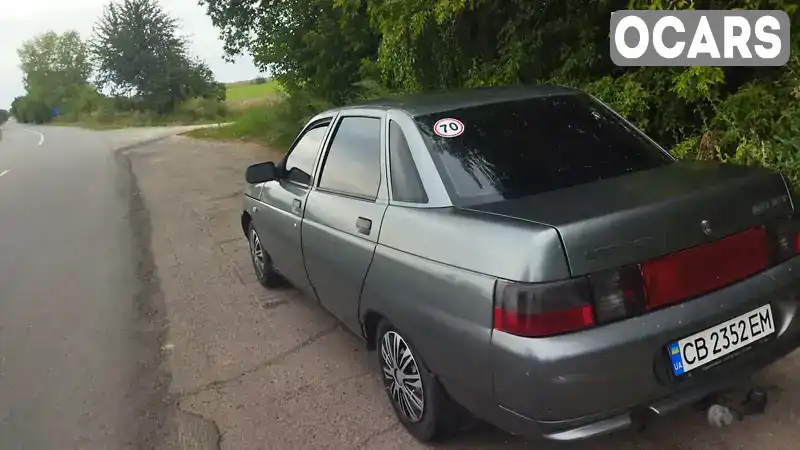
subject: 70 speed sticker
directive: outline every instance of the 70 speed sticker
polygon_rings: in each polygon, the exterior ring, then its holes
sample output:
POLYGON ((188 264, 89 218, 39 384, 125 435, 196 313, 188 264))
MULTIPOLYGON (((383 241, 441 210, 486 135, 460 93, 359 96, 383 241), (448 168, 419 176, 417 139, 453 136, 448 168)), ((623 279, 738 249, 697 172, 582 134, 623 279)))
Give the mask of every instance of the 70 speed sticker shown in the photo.
POLYGON ((434 132, 439 136, 449 138, 456 137, 460 135, 464 132, 464 124, 460 121, 456 119, 452 118, 444 118, 437 121, 434 126, 434 132))

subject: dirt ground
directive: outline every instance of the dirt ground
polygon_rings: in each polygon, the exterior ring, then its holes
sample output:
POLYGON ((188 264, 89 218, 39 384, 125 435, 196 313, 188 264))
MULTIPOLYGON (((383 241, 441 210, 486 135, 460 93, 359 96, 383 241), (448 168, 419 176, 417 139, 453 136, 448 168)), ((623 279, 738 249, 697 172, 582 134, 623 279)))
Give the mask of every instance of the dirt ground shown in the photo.
MULTIPOLYGON (((169 387, 165 406, 171 411, 163 448, 284 449, 336 448, 403 449, 428 448, 409 437, 395 419, 381 388, 374 356, 314 301, 291 289, 266 290, 256 282, 239 222, 244 169, 248 164, 276 158, 275 154, 257 146, 206 142, 183 137, 173 137, 132 150, 128 155, 149 215, 151 251, 156 270, 153 282, 158 285, 154 295, 163 296, 163 313, 170 326, 162 348, 169 387)), ((766 413, 722 430, 708 427, 701 413, 692 411, 667 417, 640 433, 625 432, 591 441, 567 445, 548 442, 526 442, 484 425, 465 432, 436 448, 491 449, 535 448, 540 449, 800 449, 800 429, 797 413, 800 403, 800 356, 797 352, 760 374, 761 381, 778 386, 766 413)))

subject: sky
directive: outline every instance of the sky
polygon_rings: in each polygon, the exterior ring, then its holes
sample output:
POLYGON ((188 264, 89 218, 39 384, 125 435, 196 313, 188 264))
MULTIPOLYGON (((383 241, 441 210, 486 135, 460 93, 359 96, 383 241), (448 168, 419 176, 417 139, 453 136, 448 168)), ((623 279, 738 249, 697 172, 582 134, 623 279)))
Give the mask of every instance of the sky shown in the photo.
MULTIPOLYGON (((60 33, 71 30, 78 31, 85 40, 91 37, 93 24, 102 13, 104 6, 111 0, 0 0, 0 108, 8 108, 15 97, 25 94, 16 50, 28 39, 50 30, 60 33)), ((249 55, 237 58, 234 63, 226 63, 223 59, 223 45, 219 38, 218 30, 213 26, 203 7, 198 5, 197 0, 159 0, 166 12, 178 20, 181 34, 188 36, 191 53, 206 62, 220 82, 229 82, 252 79, 259 75, 249 55)))

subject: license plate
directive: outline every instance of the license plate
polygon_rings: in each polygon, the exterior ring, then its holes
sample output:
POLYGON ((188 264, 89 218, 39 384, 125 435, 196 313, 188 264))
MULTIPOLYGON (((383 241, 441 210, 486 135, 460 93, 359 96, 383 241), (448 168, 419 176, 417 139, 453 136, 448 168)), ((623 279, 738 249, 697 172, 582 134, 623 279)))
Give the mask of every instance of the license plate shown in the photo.
POLYGON ((775 332, 773 315, 769 304, 700 332, 669 344, 668 351, 671 360, 673 372, 676 376, 681 375, 711 362, 768 336, 775 332))

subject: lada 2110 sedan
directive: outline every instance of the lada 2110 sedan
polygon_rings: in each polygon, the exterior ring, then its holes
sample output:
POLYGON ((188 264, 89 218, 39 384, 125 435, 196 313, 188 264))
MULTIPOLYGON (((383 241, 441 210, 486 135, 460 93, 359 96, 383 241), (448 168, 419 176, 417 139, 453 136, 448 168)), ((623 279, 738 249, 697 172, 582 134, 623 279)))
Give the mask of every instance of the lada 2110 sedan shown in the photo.
POLYGON ((581 439, 628 427, 646 413, 660 416, 723 389, 794 350, 800 341, 797 300, 800 243, 791 192, 781 174, 759 168, 676 160, 635 127, 599 101, 579 91, 556 87, 481 88, 446 94, 432 94, 334 109, 313 117, 281 162, 249 166, 242 218, 258 279, 268 287, 287 281, 314 298, 377 351, 387 394, 399 419, 418 440, 433 439, 452 427, 457 406, 512 433, 562 440, 581 439))

